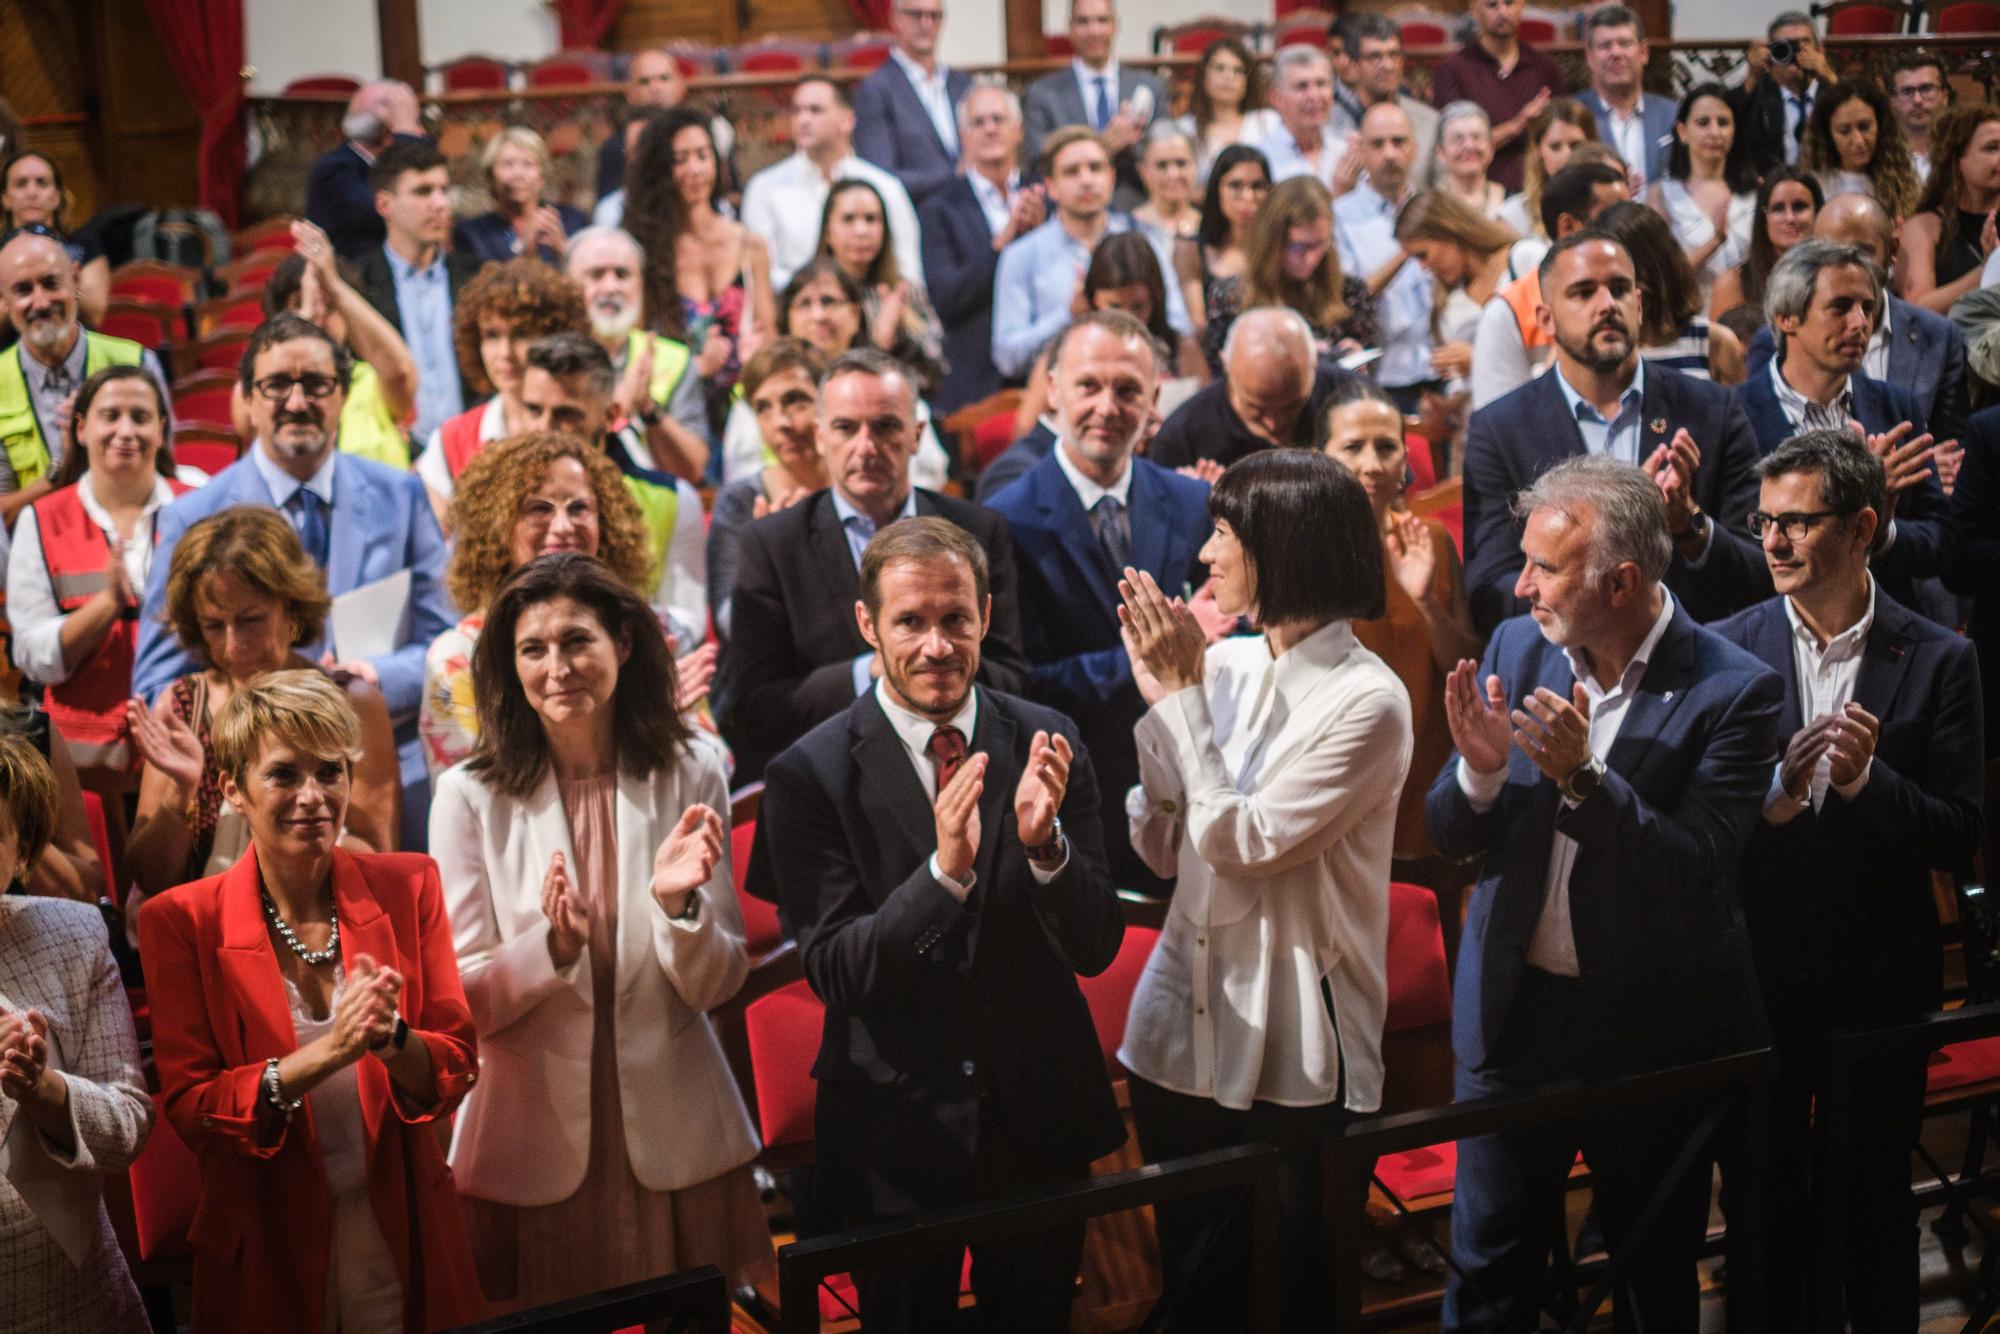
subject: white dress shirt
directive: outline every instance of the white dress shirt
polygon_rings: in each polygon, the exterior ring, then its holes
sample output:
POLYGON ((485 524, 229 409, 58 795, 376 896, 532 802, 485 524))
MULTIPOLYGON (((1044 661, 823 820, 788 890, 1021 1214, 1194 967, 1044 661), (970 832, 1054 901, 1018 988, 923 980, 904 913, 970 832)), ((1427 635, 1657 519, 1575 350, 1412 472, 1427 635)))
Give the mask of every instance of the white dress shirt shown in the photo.
POLYGON ((950 100, 947 88, 948 68, 941 62, 934 61, 934 72, 928 73, 899 47, 891 49, 891 57, 902 70, 936 130, 949 155, 956 159, 959 153, 956 112, 950 100))
MULTIPOLYGON (((836 486, 828 490, 836 513, 840 521, 849 551, 858 570, 867 544, 879 529, 873 520, 853 506, 836 486)), ((857 699, 867 692, 873 679, 872 665, 875 654, 871 651, 856 655, 851 664, 852 678, 857 699)), ((915 516, 915 492, 911 489, 891 523, 915 516)), ((968 728, 965 732, 968 742, 971 734, 968 728)))
POLYGON ((1388 883, 1396 810, 1414 744, 1408 694, 1394 673, 1340 620, 1320 628, 1274 659, 1263 636, 1228 638, 1207 649, 1205 680, 1153 705, 1135 728, 1141 782, 1126 796, 1132 843, 1153 871, 1179 877, 1162 935, 1135 990, 1119 1058, 1134 1073, 1167 1089, 1243 1111, 1258 1101, 1290 1106, 1342 1105, 1360 1113, 1379 1107, 1382 1087, 1381 1034, 1387 1001, 1388 883))
MULTIPOLYGON (((14 661, 25 676, 46 686, 67 681, 72 671, 65 663, 60 641, 61 627, 70 614, 60 608, 39 537, 37 512, 31 505, 17 515, 15 539, 21 550, 5 571, 6 613, 14 635, 14 661)), ((131 587, 137 595, 144 592, 155 552, 155 520, 158 509, 175 498, 165 479, 157 477, 128 543, 121 538, 110 515, 97 500, 86 469, 76 484, 86 516, 103 532, 108 548, 120 551, 131 587)))
POLYGON ((1881 319, 1867 347, 1862 366, 1862 373, 1868 378, 1887 383, 1889 379, 1889 352, 1892 334, 1892 308, 1886 300, 1883 304, 1881 319))
MULTIPOLYGON (((1821 646, 1812 630, 1805 624, 1790 596, 1783 602, 1792 630, 1794 668, 1802 720, 1808 724, 1830 714, 1840 714, 1853 699, 1861 663, 1876 608, 1876 587, 1871 575, 1866 610, 1856 623, 1821 646)), ((1814 767, 1805 801, 1793 799, 1783 786, 1783 756, 1776 766, 1764 809, 1765 821, 1775 826, 1790 821, 1809 805, 1816 811, 1821 809, 1830 786, 1844 798, 1851 799, 1866 785, 1872 766, 1872 756, 1852 782, 1839 785, 1831 784, 1831 754, 1822 754, 1814 767)))
POLYGON ((1790 384, 1781 371, 1782 356, 1774 356, 1769 364, 1769 371, 1781 409, 1784 413, 1792 430, 1821 429, 1845 430, 1852 417, 1852 396, 1851 383, 1845 380, 1829 402, 1822 404, 1808 398, 1790 384))
POLYGON ((827 176, 802 152, 796 152, 751 177, 742 197, 741 220, 747 228, 764 239, 771 251, 771 285, 780 292, 794 273, 817 255, 822 214, 833 182, 853 178, 872 184, 882 196, 893 250, 901 276, 918 289, 923 285, 919 226, 915 210, 899 179, 850 151, 827 176))
POLYGON ((1818 85, 1814 82, 1808 85, 1803 93, 1796 94, 1780 89, 1786 117, 1784 147, 1785 162, 1789 165, 1796 165, 1800 157, 1801 138, 1804 124, 1811 114, 1818 85))
POLYGON ((1606 456, 1637 467, 1644 462, 1639 456, 1645 368, 1644 357, 1636 362, 1633 380, 1621 397, 1619 416, 1608 423, 1594 403, 1585 399, 1570 385, 1558 364, 1553 373, 1589 454, 1606 456))
POLYGON ((1011 215, 1011 204, 1020 189, 1020 174, 1017 168, 1009 173, 1004 190, 981 172, 975 170, 966 172, 966 177, 982 210, 991 235, 997 237, 1005 230, 1011 215))
MULTIPOLYGON (((1630 705, 1642 681, 1650 656, 1673 618, 1676 606, 1671 594, 1661 588, 1662 610, 1618 681, 1608 690, 1592 677, 1574 651, 1564 649, 1574 675, 1585 690, 1589 705, 1589 746, 1591 755, 1601 762, 1606 762, 1630 705)), ((1559 828, 1554 835, 1543 907, 1525 954, 1527 963, 1546 972, 1571 978, 1580 975, 1570 910, 1569 883, 1579 845, 1559 828)), ((1475 773, 1461 757, 1457 769, 1457 782, 1475 811, 1483 813, 1497 801, 1508 779, 1506 767, 1490 775, 1475 773)))
POLYGON ((1645 174, 1647 158, 1644 119, 1644 98, 1642 92, 1629 115, 1621 113, 1599 94, 1608 112, 1601 124, 1608 130, 1608 141, 1631 171, 1636 172, 1640 178, 1638 194, 1642 194, 1646 185, 1645 174))
POLYGON ((1317 150, 1308 154, 1289 129, 1281 125, 1258 145, 1268 160, 1271 182, 1276 183, 1302 175, 1310 175, 1331 190, 1335 168, 1348 148, 1350 140, 1329 125, 1323 129, 1317 150))
POLYGON ((1086 514, 1093 514, 1095 505, 1106 495, 1112 496, 1124 512, 1129 514, 1129 494, 1132 482, 1133 471, 1129 458, 1118 479, 1108 489, 1081 473, 1069 456, 1067 448, 1059 441, 1053 452, 1060 469, 1076 494, 1086 514))

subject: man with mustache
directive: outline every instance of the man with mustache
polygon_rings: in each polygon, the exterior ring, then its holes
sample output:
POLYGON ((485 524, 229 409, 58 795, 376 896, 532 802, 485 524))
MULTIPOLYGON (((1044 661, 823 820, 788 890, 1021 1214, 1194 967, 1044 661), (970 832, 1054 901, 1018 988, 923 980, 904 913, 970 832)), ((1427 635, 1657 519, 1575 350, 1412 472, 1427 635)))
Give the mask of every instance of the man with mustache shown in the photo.
POLYGON ((1950 571, 1957 548, 1944 493, 1928 462, 1934 450, 1924 411, 1908 388, 1868 377, 1862 369, 1886 299, 1883 274, 1865 250, 1816 238, 1798 243, 1780 259, 1767 280, 1765 310, 1778 349, 1764 372, 1753 374, 1736 390, 1763 455, 1802 429, 1857 429, 1887 469, 1888 507, 1871 560, 1873 573, 1899 602, 1939 618, 1956 615, 1926 583, 1950 571))
MULTIPOLYGON (((428 772, 416 728, 427 648, 457 621, 443 588, 444 541, 420 480, 411 473, 337 450, 338 426, 350 379, 350 353, 323 330, 293 313, 274 315, 254 332, 239 365, 239 379, 257 436, 241 459, 160 512, 156 526, 159 549, 168 552, 190 525, 234 504, 255 504, 278 509, 293 524, 308 555, 326 572, 328 592, 336 598, 407 569, 411 582, 391 651, 358 659, 336 641, 299 646, 311 658, 327 657, 379 687, 395 722, 404 801, 401 825, 406 850, 421 850, 427 824, 428 772)), ((148 699, 197 667, 163 617, 169 561, 155 560, 144 596, 133 677, 133 692, 148 699)))
POLYGON ((1475 624, 1483 633, 1525 608, 1515 584, 1521 561, 1521 520, 1511 509, 1512 497, 1556 461, 1584 454, 1606 456, 1644 469, 1661 489, 1674 545, 1666 585, 1697 621, 1719 618, 1768 596, 1769 584, 1761 556, 1742 525, 1756 501, 1756 445, 1747 420, 1728 389, 1640 359, 1636 336, 1641 322, 1641 298, 1630 253, 1610 236, 1585 228, 1551 246, 1539 269, 1543 305, 1536 316, 1557 347, 1554 369, 1472 414, 1464 463, 1466 577, 1475 624))
POLYGON ((619 377, 615 402, 623 419, 641 431, 650 454, 660 470, 691 482, 699 482, 706 470, 711 443, 703 383, 685 343, 646 331, 643 292, 644 252, 632 235, 616 227, 590 226, 570 237, 565 260, 565 274, 582 288, 593 336, 609 357, 619 377))
POLYGON ((0 248, 0 288, 14 327, 22 332, 17 347, 0 354, 0 527, 10 529, 17 513, 47 493, 64 448, 70 400, 86 378, 109 364, 141 365, 163 386, 169 382, 153 353, 132 341, 84 330, 79 323, 78 267, 61 242, 51 237, 20 231, 0 248))
MULTIPOLYGON (((1084 1181, 1091 1162, 1124 1140, 1091 1016, 1075 979, 1100 973, 1117 957, 1124 926, 1104 857, 1097 779, 1072 720, 985 684, 980 644, 989 624, 987 545, 945 518, 922 516, 888 524, 864 546, 843 612, 858 639, 880 653, 881 677, 770 763, 757 831, 810 985, 826 1007, 815 1072, 817 1193, 846 1228, 1084 1181)), ((1066 1330, 1085 1231, 1080 1223, 973 1245, 973 1282, 982 1330, 1066 1330)), ((956 1253, 856 1272, 863 1325, 873 1334, 919 1334, 955 1326, 962 1256, 956 1253)), ((873 375, 842 360, 829 372, 827 426, 836 431, 855 395, 906 396, 901 374, 873 375)), ((798 505, 751 528, 751 534, 805 508, 798 505)))
POLYGON ((757 778, 768 760, 814 727, 867 695, 883 671, 883 657, 864 636, 853 615, 862 552, 873 534, 900 519, 921 515, 945 518, 972 534, 986 553, 993 609, 978 661, 981 680, 996 689, 1019 692, 1027 680, 1015 595, 1015 564, 1007 522, 991 510, 909 485, 908 460, 918 441, 915 390, 901 363, 877 349, 860 349, 836 359, 820 384, 817 443, 831 486, 744 528, 740 542, 730 641, 720 668, 716 693, 721 730, 736 752, 738 783, 757 778))

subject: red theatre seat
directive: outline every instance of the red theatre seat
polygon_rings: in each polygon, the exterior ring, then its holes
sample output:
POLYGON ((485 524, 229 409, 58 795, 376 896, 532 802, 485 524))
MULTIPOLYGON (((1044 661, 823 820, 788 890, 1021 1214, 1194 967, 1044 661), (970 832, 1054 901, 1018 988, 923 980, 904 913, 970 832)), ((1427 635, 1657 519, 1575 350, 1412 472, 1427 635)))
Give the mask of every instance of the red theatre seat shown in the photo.
POLYGON ((1449 30, 1443 23, 1426 19, 1401 20, 1400 27, 1405 48, 1430 47, 1442 47, 1450 44, 1449 30))
POLYGON ((745 1019, 755 1084, 759 1133, 767 1149, 811 1143, 814 1137, 813 1116, 816 1100, 816 1084, 810 1072, 823 1034, 824 1007, 804 980, 798 980, 756 1000, 746 1008, 745 1019))
POLYGON ((315 75, 292 80, 282 89, 281 96, 350 96, 361 88, 361 80, 345 75, 315 75))
POLYGON ((1394 881, 1390 886, 1390 921, 1386 971, 1388 992, 1384 1029, 1392 1032, 1450 1022, 1452 1011, 1452 995, 1436 894, 1426 887, 1394 881))
POLYGON ((509 87, 511 74, 509 66, 502 62, 486 57, 468 57, 444 66, 439 70, 443 91, 448 92, 481 92, 504 91, 509 87))
POLYGON ((1932 29, 1939 34, 1980 33, 2000 32, 2000 6, 1975 0, 1948 5, 1938 11, 1932 29))
POLYGON ((526 85, 531 88, 551 88, 583 86, 599 81, 599 71, 586 61, 570 57, 553 57, 529 67, 525 76, 526 85))
POLYGON ((99 332, 133 341, 151 349, 157 349, 172 340, 173 328, 180 315, 180 307, 143 301, 115 299, 107 303, 105 313, 96 326, 99 332))
POLYGON ((200 278, 200 271, 190 266, 139 260, 123 264, 113 271, 109 294, 112 299, 145 302, 177 308, 191 304, 200 278))
POLYGON ((1547 45, 1558 41, 1558 28, 1554 23, 1544 19, 1523 18, 1519 23, 1518 34, 1520 39, 1538 45, 1547 45))
POLYGON ((239 460, 240 452, 237 446, 220 442, 189 441, 175 443, 174 456, 176 464, 195 468, 212 478, 239 460))
POLYGON ((1902 15, 1898 12, 1882 6, 1865 4, 1850 4, 1833 9, 1827 19, 1827 35, 1845 37, 1894 35, 1901 30, 1902 15))
POLYGON ((1110 967, 1095 977, 1078 978, 1079 984, 1090 1010, 1107 1066, 1113 1078, 1122 1077, 1123 1071, 1115 1057, 1121 1042, 1136 985, 1161 935, 1160 931, 1151 927, 1127 926, 1118 953, 1110 967))

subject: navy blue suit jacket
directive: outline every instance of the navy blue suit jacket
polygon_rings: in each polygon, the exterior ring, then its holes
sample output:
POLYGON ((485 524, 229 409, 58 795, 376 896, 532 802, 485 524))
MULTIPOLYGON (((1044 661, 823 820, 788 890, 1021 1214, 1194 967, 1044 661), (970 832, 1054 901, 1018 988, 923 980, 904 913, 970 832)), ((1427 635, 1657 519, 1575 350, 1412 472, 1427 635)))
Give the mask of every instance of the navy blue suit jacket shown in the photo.
MULTIPOLYGON (((1458 783, 1456 750, 1437 777, 1426 800, 1427 829, 1443 857, 1478 864, 1454 982, 1453 1041, 1458 1060, 1470 1070, 1489 1066, 1523 973, 1527 948, 1543 908, 1555 833, 1562 832, 1578 844, 1567 885, 1580 979, 1610 1065, 1633 1069, 1700 1058, 1756 1042, 1764 1029, 1738 901, 1737 865, 1777 760, 1782 685, 1775 674, 1677 609, 1627 706, 1598 791, 1572 809, 1518 746, 1511 750, 1505 790, 1489 809, 1477 812, 1458 783)), ((1544 686, 1569 699, 1576 681, 1566 653, 1548 642, 1532 618, 1503 622, 1488 645, 1479 675, 1499 674, 1510 704, 1544 686)))
MULTIPOLYGON (((1029 666, 1028 695, 1078 720, 1096 764, 1104 810, 1122 812, 1125 793, 1139 778, 1133 728, 1146 711, 1118 632, 1116 572, 1098 542, 1091 520, 1053 453, 986 503, 1006 518, 1014 541, 1023 640, 1029 666)), ((1151 574, 1170 597, 1206 579, 1198 555, 1209 529, 1207 485, 1135 457, 1129 497, 1130 564, 1151 574)), ((1121 819, 1118 834, 1110 838, 1114 873, 1128 886, 1144 871, 1146 882, 1158 881, 1129 850, 1121 819)))
MULTIPOLYGON (((1930 872, 1968 869, 1980 838, 1983 772, 1979 671, 1974 645, 1897 603, 1878 588, 1874 619, 1865 643, 1853 699, 1881 723, 1867 781, 1850 801, 1830 788, 1818 813, 1809 806, 1782 825, 1757 821, 1745 852, 1742 878, 1744 910, 1762 983, 1777 1009, 1786 993, 1805 991, 1832 1005, 1821 1019, 1858 1024, 1935 1009, 1941 1002, 1941 940, 1930 872)), ((1777 672, 1784 686, 1779 735, 1782 746, 1804 725, 1791 622, 1781 598, 1773 598, 1712 628, 1777 672)))
POLYGON ((1984 715, 1989 733, 1988 753, 2000 753, 2000 407, 1992 407, 1970 416, 1963 439, 1965 455, 1949 504, 1955 559, 1945 582, 1954 591, 1974 598, 1968 633, 1986 667, 1984 677, 1984 715))
POLYGON ((993 249, 993 235, 970 181, 961 176, 942 185, 919 210, 920 249, 926 286, 944 331, 944 354, 949 368, 932 405, 942 415, 990 396, 1002 387, 1001 375, 993 362, 991 328, 998 252, 993 249))
MULTIPOLYGON (((1889 295, 1890 334, 1887 381, 1910 390, 1939 441, 1962 440, 1969 411, 1965 340, 1953 321, 1889 295)), ((1747 376, 1752 379, 1768 373, 1768 365, 1775 353, 1775 340, 1768 325, 1761 326, 1745 348, 1747 376)))
MULTIPOLYGON (((1926 601, 1916 589, 1917 581, 1943 576, 1956 558, 1946 498, 1934 473, 1901 497, 1894 520, 1896 535, 1894 545, 1874 556, 1870 567, 1893 597, 1907 606, 1926 607, 1926 601)), ((1849 377, 1854 419, 1870 434, 1882 433, 1905 421, 1913 423, 1912 437, 1928 430, 1927 418, 1911 392, 1898 384, 1886 384, 1858 374, 1849 377)), ((1750 376, 1736 391, 1754 430, 1760 455, 1768 454, 1794 433, 1767 372, 1750 376)))
MULTIPOLYGON (((1698 622, 1715 619, 1768 597, 1772 587, 1761 551, 1743 524, 1757 502, 1756 449, 1749 425, 1727 389, 1654 364, 1646 365, 1638 458, 1641 463, 1685 427, 1702 453, 1692 486, 1694 500, 1711 519, 1711 544, 1699 566, 1675 558, 1666 584, 1698 622)), ((1511 514, 1512 497, 1554 463, 1586 453, 1581 433, 1552 370, 1472 414, 1463 467, 1464 526, 1467 586, 1475 625, 1483 632, 1526 608, 1512 593, 1520 571, 1520 524, 1511 514)))
MULTIPOLYGON (((1668 164, 1676 120, 1677 104, 1671 99, 1650 92, 1642 93, 1641 108, 1646 160, 1641 165, 1648 182, 1662 180, 1668 173, 1668 164)), ((1593 88, 1585 88, 1572 95, 1596 120, 1598 139, 1612 143, 1609 108, 1593 88)))
MULTIPOLYGON (((512 222, 496 210, 468 218, 456 224, 453 231, 453 251, 480 264, 505 262, 516 257, 515 244, 516 235, 512 222)), ((591 222, 588 215, 568 204, 557 203, 552 205, 559 213, 565 236, 572 236, 591 222)), ((555 267, 561 267, 562 257, 551 247, 544 245, 537 247, 537 257, 555 267)))
MULTIPOLYGON (((374 207, 375 193, 370 182, 371 165, 348 141, 316 159, 309 170, 306 193, 305 216, 325 231, 339 256, 352 262, 385 243, 386 226, 374 207)), ((396 135, 398 141, 429 142, 424 136, 396 135)))
POLYGON ((1056 436, 1044 420, 1038 420, 1027 434, 1013 442, 987 465, 978 475, 974 497, 978 504, 986 504, 1049 456, 1056 443, 1056 436))
MULTIPOLYGON (((891 56, 853 88, 854 129, 853 143, 856 154, 896 175, 918 208, 957 177, 958 155, 945 144, 902 66, 891 56)), ((963 70, 947 69, 944 81, 954 115, 972 80, 963 70)))

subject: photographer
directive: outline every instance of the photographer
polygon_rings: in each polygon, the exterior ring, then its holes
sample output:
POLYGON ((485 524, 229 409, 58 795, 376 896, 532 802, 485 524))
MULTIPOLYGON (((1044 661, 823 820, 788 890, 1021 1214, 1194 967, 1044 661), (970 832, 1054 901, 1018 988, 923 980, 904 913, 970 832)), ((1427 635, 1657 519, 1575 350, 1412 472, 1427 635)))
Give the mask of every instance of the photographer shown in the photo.
POLYGON ((1790 11, 1778 14, 1767 28, 1767 42, 1753 42, 1748 49, 1749 74, 1734 98, 1739 133, 1744 139, 1747 158, 1761 177, 1779 164, 1796 164, 1815 98, 1822 84, 1833 82, 1836 77, 1828 63, 1812 18, 1806 12, 1790 11))

